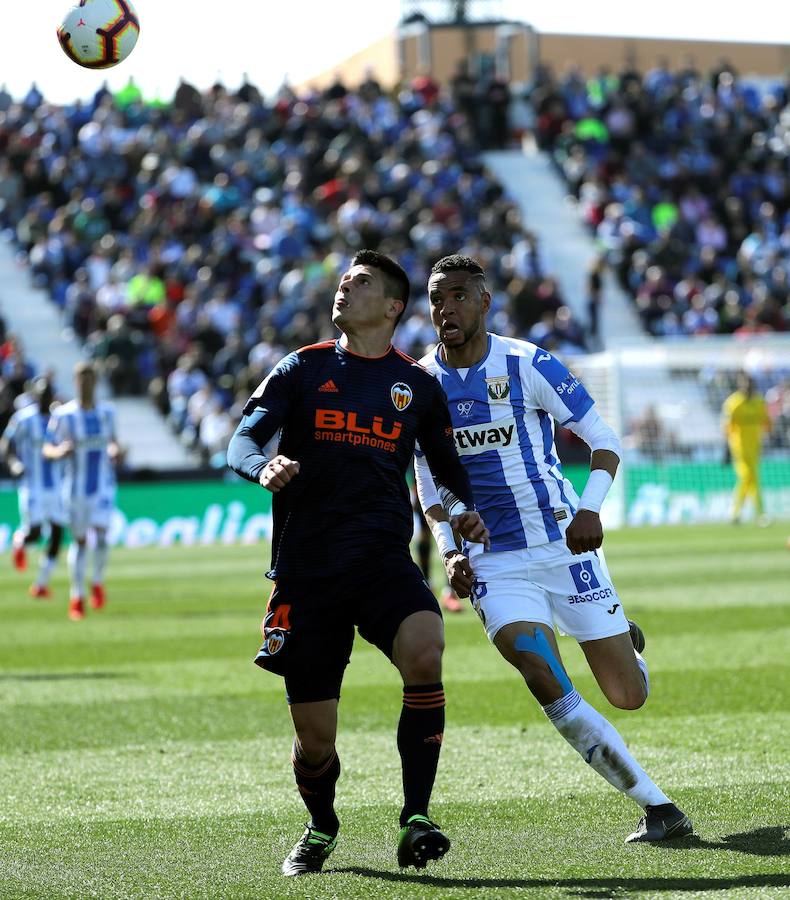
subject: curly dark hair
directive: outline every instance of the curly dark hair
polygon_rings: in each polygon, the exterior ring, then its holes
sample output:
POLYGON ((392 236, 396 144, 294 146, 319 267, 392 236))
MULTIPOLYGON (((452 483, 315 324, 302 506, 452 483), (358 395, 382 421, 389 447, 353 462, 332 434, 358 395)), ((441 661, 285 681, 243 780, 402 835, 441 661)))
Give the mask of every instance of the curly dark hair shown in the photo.
POLYGON ((485 272, 481 265, 474 259, 470 257, 458 254, 453 254, 440 259, 432 266, 430 274, 443 273, 460 270, 485 277, 485 272))

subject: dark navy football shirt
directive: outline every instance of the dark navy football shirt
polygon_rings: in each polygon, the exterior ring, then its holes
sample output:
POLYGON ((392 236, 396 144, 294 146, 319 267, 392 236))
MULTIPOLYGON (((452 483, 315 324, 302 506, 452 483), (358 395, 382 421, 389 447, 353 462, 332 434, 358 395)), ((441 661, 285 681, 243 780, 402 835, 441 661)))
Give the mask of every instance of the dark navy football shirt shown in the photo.
POLYGON ((261 384, 244 407, 244 415, 228 448, 228 463, 234 471, 256 484, 268 458, 261 449, 280 431, 278 453, 300 463, 300 472, 273 497, 272 578, 284 575, 320 576, 337 574, 350 566, 374 566, 382 553, 408 549, 413 527, 413 514, 405 475, 418 441, 437 482, 473 509, 470 480, 456 453, 446 397, 440 383, 420 365, 394 348, 379 358, 360 357, 333 341, 305 347, 284 357, 261 384))

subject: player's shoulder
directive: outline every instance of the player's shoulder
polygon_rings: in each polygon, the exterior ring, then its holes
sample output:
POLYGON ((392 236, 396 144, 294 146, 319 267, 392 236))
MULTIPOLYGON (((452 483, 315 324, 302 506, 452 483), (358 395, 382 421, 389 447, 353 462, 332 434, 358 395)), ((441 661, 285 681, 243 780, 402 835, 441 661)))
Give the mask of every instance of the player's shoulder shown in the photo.
POLYGON ((424 358, 418 361, 397 348, 393 348, 394 352, 393 357, 403 372, 403 377, 413 379, 417 383, 423 383, 428 384, 435 383, 435 372, 428 366, 424 364, 424 358))
POLYGON ((29 404, 17 410, 12 414, 10 421, 12 421, 16 424, 29 420, 35 417, 38 412, 38 406, 35 404, 29 404))
POLYGON ((306 345, 294 350, 282 357, 274 367, 271 374, 275 374, 279 376, 294 375, 298 372, 307 372, 314 368, 322 368, 326 363, 327 359, 336 355, 336 341, 328 340, 306 345))
POLYGON ((537 345, 525 340, 489 333, 489 347, 484 367, 485 371, 477 374, 494 375, 512 375, 517 372, 523 377, 527 377, 536 360, 543 351, 537 345))
POLYGON ((424 355, 421 359, 417 361, 419 365, 433 376, 440 374, 441 366, 439 360, 439 354, 441 345, 437 344, 432 350, 424 355))
POLYGON ((541 348, 533 343, 522 339, 507 337, 491 333, 489 335, 491 342, 489 356, 497 356, 497 355, 521 358, 528 362, 534 361, 535 356, 543 352, 541 348))
POLYGON ((324 357, 328 354, 336 352, 336 340, 328 340, 326 341, 318 342, 301 347, 282 359, 286 361, 290 357, 295 357, 307 360, 314 358, 324 357))
POLYGON ((78 411, 80 407, 76 399, 72 399, 61 404, 54 409, 52 413, 52 418, 63 418, 75 415, 78 411))
POLYGON ((744 398, 743 394, 739 391, 736 390, 727 397, 722 404, 724 409, 732 409, 738 406, 743 402, 744 398))

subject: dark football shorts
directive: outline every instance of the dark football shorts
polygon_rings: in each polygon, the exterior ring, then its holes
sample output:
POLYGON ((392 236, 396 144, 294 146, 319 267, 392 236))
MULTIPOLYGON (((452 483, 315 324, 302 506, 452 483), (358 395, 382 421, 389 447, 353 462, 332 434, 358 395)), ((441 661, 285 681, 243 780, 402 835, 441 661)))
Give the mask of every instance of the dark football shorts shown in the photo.
POLYGON ((262 622, 263 644, 254 661, 260 667, 284 677, 288 702, 297 703, 339 698, 343 675, 350 658, 356 627, 363 638, 377 647, 391 659, 393 642, 400 625, 410 614, 425 610, 441 615, 438 603, 419 569, 409 557, 398 556, 391 560, 379 559, 375 569, 364 568, 342 576, 324 577, 282 577, 277 579, 262 622))

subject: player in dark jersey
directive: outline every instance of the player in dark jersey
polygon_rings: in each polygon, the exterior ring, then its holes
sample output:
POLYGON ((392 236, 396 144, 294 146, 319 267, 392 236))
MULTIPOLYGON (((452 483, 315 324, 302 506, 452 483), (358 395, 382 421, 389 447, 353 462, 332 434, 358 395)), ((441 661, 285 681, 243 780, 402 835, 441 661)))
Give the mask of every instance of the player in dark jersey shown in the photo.
MULTIPOLYGON (((409 553, 413 521, 406 474, 417 440, 440 484, 468 508, 451 523, 467 540, 486 541, 488 532, 473 507, 469 479, 456 454, 446 398, 438 382, 419 365, 392 347, 391 337, 408 300, 409 282, 399 265, 376 251, 359 251, 339 283, 332 310, 333 322, 342 333, 341 339, 303 348, 283 358, 252 395, 228 450, 228 463, 237 473, 273 492, 272 593, 263 622, 264 642, 255 663, 283 676, 295 732, 292 758, 297 786, 312 817, 305 832, 283 863, 284 875, 318 872, 335 846, 339 825, 334 809, 335 786, 341 770, 335 746, 339 692, 357 627, 361 636, 381 649, 399 670, 405 686, 397 739, 403 770, 404 800, 398 846, 398 864, 420 868, 447 851, 450 841, 427 816, 444 729, 444 694, 441 679, 443 628, 438 604, 409 553), (270 460, 261 449, 280 431, 278 454, 270 460)), ((453 546, 447 550, 448 562, 468 569, 468 560, 453 546)))

